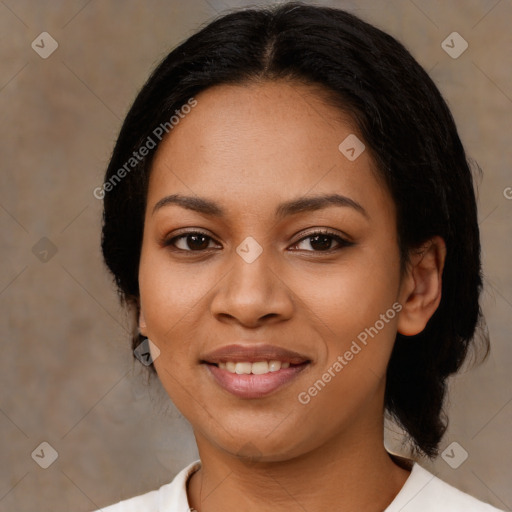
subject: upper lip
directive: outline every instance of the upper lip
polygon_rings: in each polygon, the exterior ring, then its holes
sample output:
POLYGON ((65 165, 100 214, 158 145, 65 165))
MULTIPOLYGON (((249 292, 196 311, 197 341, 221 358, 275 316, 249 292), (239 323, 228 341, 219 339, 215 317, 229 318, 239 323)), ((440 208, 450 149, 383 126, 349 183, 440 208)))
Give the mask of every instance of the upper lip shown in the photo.
POLYGON ((227 361, 238 362, 247 362, 268 361, 275 360, 292 364, 299 364, 310 361, 308 357, 299 353, 280 347, 268 344, 231 344, 216 349, 204 355, 200 358, 202 362, 214 364, 227 361))

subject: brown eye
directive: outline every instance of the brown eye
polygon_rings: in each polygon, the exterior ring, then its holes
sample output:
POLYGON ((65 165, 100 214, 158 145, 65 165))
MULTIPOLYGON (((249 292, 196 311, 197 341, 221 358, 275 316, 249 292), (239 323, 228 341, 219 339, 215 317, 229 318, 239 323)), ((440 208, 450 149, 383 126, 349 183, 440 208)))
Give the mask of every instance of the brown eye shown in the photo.
POLYGON ((205 234, 200 232, 190 232, 172 238, 165 243, 166 246, 171 246, 176 249, 189 252, 194 252, 203 251, 209 248, 209 245, 212 240, 212 238, 205 234))
POLYGON ((331 249, 331 246, 333 239, 331 236, 322 234, 323 235, 317 235, 310 237, 310 244, 313 249, 322 251, 331 249))
POLYGON ((318 231, 320 232, 315 232, 303 238, 293 246, 296 247, 308 240, 309 241, 309 245, 312 249, 312 251, 308 249, 303 249, 310 252, 325 252, 352 245, 354 244, 346 240, 340 236, 332 232, 326 231, 318 231), (333 240, 337 243, 339 247, 332 247, 333 240))

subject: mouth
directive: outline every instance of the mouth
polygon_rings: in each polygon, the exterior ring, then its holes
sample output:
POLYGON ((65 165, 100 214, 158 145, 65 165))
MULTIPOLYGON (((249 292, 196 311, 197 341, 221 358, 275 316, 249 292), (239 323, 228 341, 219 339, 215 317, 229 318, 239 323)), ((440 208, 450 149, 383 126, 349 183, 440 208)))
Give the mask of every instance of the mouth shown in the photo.
POLYGON ((269 345, 230 345, 217 350, 206 355, 200 360, 201 364, 205 365, 213 379, 222 389, 239 398, 251 399, 264 397, 276 391, 293 380, 310 365, 311 360, 305 356, 289 350, 269 345))
POLYGON ((290 362, 275 360, 270 361, 242 362, 227 361, 225 362, 220 362, 216 365, 221 369, 226 370, 231 373, 240 375, 245 374, 261 375, 277 371, 288 368, 291 366, 290 362))

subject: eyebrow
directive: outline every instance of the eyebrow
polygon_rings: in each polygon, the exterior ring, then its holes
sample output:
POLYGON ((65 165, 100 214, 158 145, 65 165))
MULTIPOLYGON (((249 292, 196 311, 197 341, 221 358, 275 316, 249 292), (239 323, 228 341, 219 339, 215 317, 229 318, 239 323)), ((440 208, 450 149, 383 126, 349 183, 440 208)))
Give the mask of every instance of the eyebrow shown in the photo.
MULTIPOLYGON (((307 196, 287 201, 278 205, 275 211, 276 218, 282 218, 296 214, 318 210, 331 206, 346 207, 352 208, 368 219, 369 215, 361 204, 350 198, 339 194, 325 194, 327 195, 307 196)), ((205 215, 223 218, 226 216, 225 210, 214 201, 196 196, 186 196, 179 194, 174 194, 161 198, 153 208, 152 214, 163 207, 171 205, 177 205, 182 207, 205 215)))

